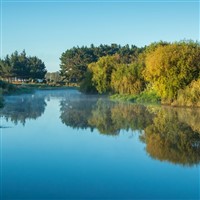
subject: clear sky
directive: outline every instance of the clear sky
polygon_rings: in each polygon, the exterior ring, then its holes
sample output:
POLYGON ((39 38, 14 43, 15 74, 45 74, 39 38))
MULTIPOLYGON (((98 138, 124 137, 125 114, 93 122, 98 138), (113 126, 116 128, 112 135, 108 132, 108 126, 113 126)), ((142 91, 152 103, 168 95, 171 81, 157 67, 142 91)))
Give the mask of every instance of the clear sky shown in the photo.
POLYGON ((139 46, 144 46, 156 41, 162 40, 171 42, 187 39, 199 40, 199 1, 187 0, 170 0, 152 1, 148 0, 144 1, 137 1, 131 0, 127 1, 101 0, 94 1, 90 0, 69 1, 65 0, 60 1, 44 0, 43 1, 37 0, 2 0, 1 25, 1 36, 2 56, 10 54, 16 50, 20 52, 25 49, 28 55, 36 56, 40 58, 44 61, 48 71, 58 71, 60 62, 59 58, 64 51, 75 46, 89 45, 92 43, 95 45, 116 43, 121 45, 132 44, 139 46))

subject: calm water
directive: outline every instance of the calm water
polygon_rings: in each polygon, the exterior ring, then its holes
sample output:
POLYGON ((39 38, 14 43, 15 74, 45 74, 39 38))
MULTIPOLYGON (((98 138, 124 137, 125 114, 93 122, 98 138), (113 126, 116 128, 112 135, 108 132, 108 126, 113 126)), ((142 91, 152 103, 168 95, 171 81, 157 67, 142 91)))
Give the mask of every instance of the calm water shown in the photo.
POLYGON ((200 171, 200 110, 154 106, 142 106, 126 103, 111 102, 106 97, 86 96, 75 90, 65 90, 61 91, 41 91, 31 95, 10 96, 6 98, 6 105, 1 111, 1 199, 199 199, 200 193, 199 175, 200 171))

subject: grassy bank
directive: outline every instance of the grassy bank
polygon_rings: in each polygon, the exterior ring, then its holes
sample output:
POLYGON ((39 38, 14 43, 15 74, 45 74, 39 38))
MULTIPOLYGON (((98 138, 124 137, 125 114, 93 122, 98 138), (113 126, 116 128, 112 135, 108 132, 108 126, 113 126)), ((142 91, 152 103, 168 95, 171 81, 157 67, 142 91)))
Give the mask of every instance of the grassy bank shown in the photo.
POLYGON ((110 98, 111 100, 120 101, 128 101, 136 103, 151 103, 155 104, 156 103, 160 103, 161 101, 160 97, 159 97, 153 92, 147 92, 145 91, 140 94, 136 95, 129 95, 123 94, 125 95, 117 94, 111 95, 110 98))
POLYGON ((68 89, 79 88, 75 86, 66 86, 52 85, 40 83, 11 83, 13 84, 4 81, 0 81, 0 88, 3 96, 4 95, 9 95, 13 94, 15 95, 27 93, 32 93, 36 90, 51 90, 64 89, 68 89))
POLYGON ((188 107, 192 108, 192 107, 196 108, 200 108, 200 79, 190 82, 192 83, 190 84, 183 89, 179 90, 178 93, 177 97, 174 100, 162 99, 156 95, 156 93, 152 91, 145 91, 140 94, 136 95, 125 95, 115 94, 110 96, 111 101, 112 100, 119 101, 130 101, 136 103, 152 103, 150 104, 159 103, 163 105, 167 105, 175 107, 188 107))
POLYGON ((55 90, 66 89, 70 89, 79 88, 76 86, 62 86, 56 85, 42 84, 36 83, 38 84, 23 84, 19 86, 21 87, 28 88, 34 90, 55 90))
POLYGON ((13 84, 0 80, 0 108, 2 108, 4 104, 4 101, 3 96, 6 95, 14 95, 27 94, 34 93, 35 90, 52 90, 69 89, 73 89, 78 87, 72 86, 62 86, 52 85, 36 83, 30 84, 24 84, 19 83, 13 84))
POLYGON ((34 90, 30 87, 21 85, 15 85, 7 82, 1 81, 0 82, 0 86, 2 95, 18 94, 28 93, 32 93, 33 91, 34 90))

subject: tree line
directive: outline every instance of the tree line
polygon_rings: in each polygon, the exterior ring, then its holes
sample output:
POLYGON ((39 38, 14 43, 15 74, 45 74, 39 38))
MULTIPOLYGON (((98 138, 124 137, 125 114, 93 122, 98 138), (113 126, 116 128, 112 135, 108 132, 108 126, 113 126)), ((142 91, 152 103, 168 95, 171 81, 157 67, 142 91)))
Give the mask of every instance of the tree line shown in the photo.
POLYGON ((100 45, 98 48, 93 45, 89 47, 74 47, 63 53, 60 59, 61 61, 61 76, 66 83, 77 83, 80 87, 81 91, 88 93, 113 94, 126 95, 132 96, 132 100, 140 99, 144 100, 153 98, 154 99, 160 100, 165 104, 187 106, 200 106, 200 46, 199 42, 189 41, 183 41, 170 43, 163 41, 151 44, 142 48, 128 45, 124 46, 113 44, 109 46, 107 45, 100 45))
POLYGON ((43 61, 35 56, 27 56, 25 50, 20 53, 17 52, 19 51, 16 51, 10 55, 7 55, 4 59, 0 59, 0 75, 1 79, 9 81, 12 81, 13 79, 18 80, 18 79, 22 80, 33 79, 31 80, 38 79, 43 79, 47 71, 46 72, 46 67, 43 61))
POLYGON ((65 51, 61 56, 60 61, 61 59, 60 69, 61 75, 66 83, 75 83, 79 84, 85 79, 88 68, 88 65, 91 63, 96 62, 102 57, 110 55, 111 56, 116 54, 120 54, 122 62, 127 63, 131 63, 138 55, 143 49, 144 48, 139 48, 133 45, 131 46, 128 45, 124 46, 119 45, 115 44, 107 45, 101 45, 97 47, 96 48, 93 44, 89 47, 85 46, 79 47, 74 47, 65 51))

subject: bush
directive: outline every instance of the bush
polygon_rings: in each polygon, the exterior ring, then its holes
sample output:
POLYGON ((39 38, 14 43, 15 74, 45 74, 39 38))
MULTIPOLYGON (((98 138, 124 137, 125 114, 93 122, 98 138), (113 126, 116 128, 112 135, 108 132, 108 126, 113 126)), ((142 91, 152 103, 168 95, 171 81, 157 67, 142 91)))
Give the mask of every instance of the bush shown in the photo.
POLYGON ((160 103, 161 99, 160 98, 155 92, 151 90, 152 91, 147 91, 147 90, 143 92, 138 95, 131 95, 123 94, 125 95, 117 94, 110 96, 111 101, 112 100, 123 101, 129 101, 139 103, 160 103))
POLYGON ((145 90, 145 91, 139 94, 136 100, 136 102, 141 103, 158 103, 162 100, 161 99, 157 94, 157 93, 153 91, 149 91, 145 90))

